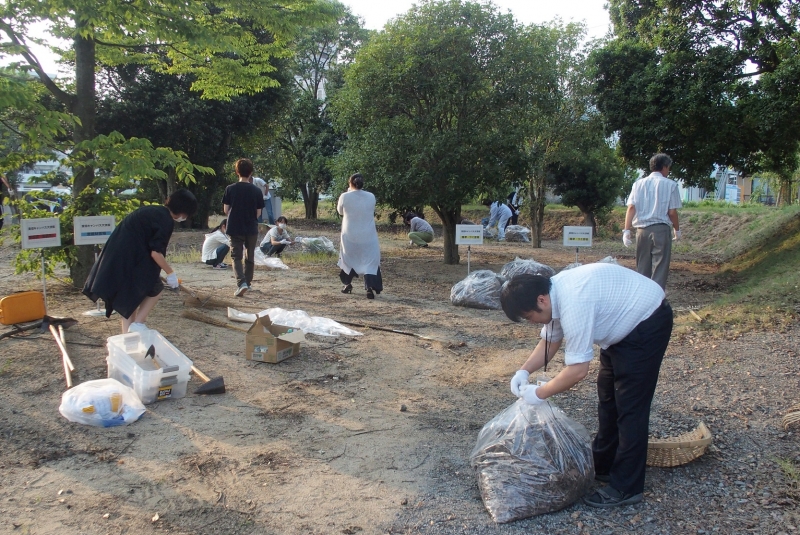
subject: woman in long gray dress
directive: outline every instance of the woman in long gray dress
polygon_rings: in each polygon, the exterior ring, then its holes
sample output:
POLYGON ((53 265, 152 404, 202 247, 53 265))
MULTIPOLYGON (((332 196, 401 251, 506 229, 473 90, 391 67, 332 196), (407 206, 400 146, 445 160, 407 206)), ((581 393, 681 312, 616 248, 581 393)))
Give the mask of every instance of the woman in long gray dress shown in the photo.
POLYGON ((380 266, 380 251, 377 231, 374 219, 376 202, 373 194, 363 190, 363 177, 359 172, 349 177, 349 189, 338 198, 337 211, 342 217, 342 226, 338 266, 340 267, 340 279, 344 285, 342 293, 352 293, 352 279, 360 275, 364 278, 367 299, 374 299, 375 294, 380 294, 383 288, 380 266))

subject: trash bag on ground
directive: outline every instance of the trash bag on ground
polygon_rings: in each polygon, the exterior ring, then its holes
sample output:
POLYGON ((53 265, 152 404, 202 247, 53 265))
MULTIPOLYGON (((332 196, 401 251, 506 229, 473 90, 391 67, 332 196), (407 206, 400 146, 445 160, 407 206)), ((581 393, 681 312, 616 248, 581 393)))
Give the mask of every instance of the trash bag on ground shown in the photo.
POLYGON ((460 306, 483 309, 501 309, 500 296, 502 286, 505 280, 490 270, 479 270, 471 273, 464 279, 453 286, 451 290, 451 301, 453 305, 460 306))
POLYGON ((484 227, 483 230, 483 237, 486 238, 493 239, 497 237, 498 233, 497 228, 495 227, 487 228, 489 227, 484 227))
POLYGON ((273 323, 289 327, 301 329, 305 334, 314 334, 322 336, 359 336, 363 334, 348 328, 331 319, 323 317, 311 316, 302 310, 295 310, 291 311, 276 307, 260 311, 258 314, 244 313, 229 307, 228 312, 228 319, 252 324, 258 317, 269 316, 273 323))
POLYGON ((337 252, 333 242, 328 237, 296 237, 295 242, 301 244, 303 251, 311 253, 317 253, 334 254, 337 252))
POLYGON ((530 236, 531 232, 530 229, 520 225, 508 225, 505 230, 505 235, 506 241, 515 242, 530 242, 530 236))
POLYGON ((475 472, 484 505, 495 522, 504 523, 560 510, 575 502, 590 489, 595 475, 589 434, 582 425, 568 417, 559 409, 548 402, 537 405, 529 405, 520 399, 500 413, 483 427, 470 457, 470 464, 475 472))
POLYGON ((611 256, 607 256, 602 259, 597 261, 597 263, 607 263, 619 265, 618 261, 613 257, 611 256))
POLYGON ((254 264, 257 266, 263 266, 268 267, 274 269, 281 269, 288 270, 289 268, 280 258, 268 257, 263 253, 259 247, 256 247, 254 251, 254 264))
POLYGON ((99 427, 110 427, 126 425, 139 419, 146 409, 133 389, 112 378, 103 379, 84 382, 62 393, 62 401, 58 411, 69 421, 99 427))
POLYGON ((541 275, 550 277, 556 274, 554 269, 546 265, 539 263, 532 259, 522 259, 518 257, 514 260, 504 265, 499 274, 508 281, 516 275, 523 274, 541 275))

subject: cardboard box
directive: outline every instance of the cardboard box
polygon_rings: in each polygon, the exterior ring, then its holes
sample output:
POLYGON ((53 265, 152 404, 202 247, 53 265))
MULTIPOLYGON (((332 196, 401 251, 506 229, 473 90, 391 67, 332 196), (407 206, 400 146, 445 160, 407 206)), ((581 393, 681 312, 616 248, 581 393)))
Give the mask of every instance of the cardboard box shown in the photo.
POLYGON ((277 363, 299 354, 301 342, 305 340, 304 334, 302 330, 272 323, 268 315, 256 319, 246 334, 246 359, 260 362, 277 363))

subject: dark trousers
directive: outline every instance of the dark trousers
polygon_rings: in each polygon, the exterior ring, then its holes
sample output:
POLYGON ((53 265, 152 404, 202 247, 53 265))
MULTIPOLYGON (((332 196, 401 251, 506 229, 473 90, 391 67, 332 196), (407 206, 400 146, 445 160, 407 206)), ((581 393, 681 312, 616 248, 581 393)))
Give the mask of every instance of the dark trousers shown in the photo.
POLYGON ((207 260, 205 264, 215 266, 223 262, 224 259, 230 250, 230 246, 224 244, 217 247, 215 251, 215 258, 207 260))
POLYGON ((259 235, 255 234, 254 235, 238 236, 230 236, 231 246, 231 253, 238 287, 243 283, 252 284, 254 269, 254 252, 259 235), (243 255, 244 251, 244 268, 242 264, 243 255))
POLYGON ((261 246, 260 248, 263 253, 267 256, 271 256, 274 254, 279 256, 285 248, 287 244, 274 245, 270 243, 261 246))
POLYGON ((673 324, 673 312, 667 300, 647 319, 639 323, 633 331, 621 341, 601 351, 597 385, 599 402, 598 407, 599 428, 592 445, 596 473, 610 475, 610 486, 628 495, 643 493, 649 430, 649 414, 661 364, 670 338, 673 324))
MULTIPOLYGON (((368 274, 364 275, 365 290, 372 289, 376 294, 380 294, 383 290, 382 277, 381 272, 379 267, 376 275, 370 275, 368 274)), ((350 273, 346 273, 341 269, 339 274, 341 282, 346 285, 352 283, 353 278, 357 278, 358 274, 352 268, 350 273)))

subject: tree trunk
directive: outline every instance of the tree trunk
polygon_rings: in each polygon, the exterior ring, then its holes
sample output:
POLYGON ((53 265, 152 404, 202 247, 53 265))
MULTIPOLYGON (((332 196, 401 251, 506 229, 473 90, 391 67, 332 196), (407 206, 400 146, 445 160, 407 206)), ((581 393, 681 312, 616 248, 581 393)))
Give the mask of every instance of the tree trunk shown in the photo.
POLYGON ((443 230, 444 258, 443 263, 449 265, 459 265, 460 259, 458 246, 455 242, 455 235, 456 225, 461 221, 461 211, 460 206, 455 209, 443 209, 434 205, 433 208, 442 221, 443 225, 443 230))
POLYGON ((597 236, 597 224, 595 216, 593 212, 579 205, 577 205, 583 216, 583 226, 592 226, 592 236, 595 237, 597 236))
POLYGON ((780 207, 785 206, 792 204, 792 197, 791 193, 792 187, 792 182, 791 178, 787 179, 780 180, 780 185, 778 197, 776 205, 780 207))
MULTIPOLYGON (((71 112, 79 118, 81 124, 75 126, 73 141, 77 144, 95 138, 95 44, 92 38, 81 37, 81 32, 87 26, 76 17, 76 36, 74 40, 76 78, 75 83, 76 93, 71 112)), ((90 198, 93 190, 84 191, 92 187, 94 180, 94 167, 76 162, 73 168, 73 200, 77 215, 95 215, 90 209, 90 198)), ((69 267, 73 285, 77 288, 82 288, 94 261, 93 245, 78 246, 74 264, 69 267)), ((93 157, 88 154, 84 156, 84 161, 89 160, 93 157)))
POLYGON ((532 233, 531 242, 533 248, 541 248, 542 241, 544 210, 546 202, 545 196, 546 194, 546 182, 544 172, 536 173, 531 177, 529 186, 530 196, 530 208, 532 233))

